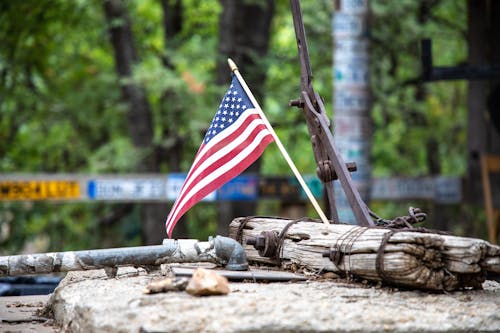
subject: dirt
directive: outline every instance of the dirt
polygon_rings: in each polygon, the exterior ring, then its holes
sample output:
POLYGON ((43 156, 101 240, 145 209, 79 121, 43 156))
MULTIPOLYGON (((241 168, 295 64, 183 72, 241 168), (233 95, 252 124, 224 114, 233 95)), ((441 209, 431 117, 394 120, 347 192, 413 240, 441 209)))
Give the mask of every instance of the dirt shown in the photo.
POLYGON ((38 295, 36 296, 14 296, 0 297, 0 332, 21 333, 29 332, 52 333, 59 331, 59 327, 54 320, 46 316, 43 312, 48 302, 49 296, 47 295, 38 295))

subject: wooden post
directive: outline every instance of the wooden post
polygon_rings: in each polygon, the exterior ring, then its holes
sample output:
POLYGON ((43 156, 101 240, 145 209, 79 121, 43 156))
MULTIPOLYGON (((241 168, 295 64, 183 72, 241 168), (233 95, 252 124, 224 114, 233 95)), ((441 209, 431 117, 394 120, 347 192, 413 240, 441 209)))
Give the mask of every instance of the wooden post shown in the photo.
POLYGON ((479 239, 459 237, 424 232, 378 228, 371 228, 342 224, 325 224, 306 221, 299 221, 289 225, 293 220, 278 218, 254 217, 234 219, 230 226, 230 237, 240 240, 250 261, 263 264, 280 264, 285 267, 293 264, 318 272, 330 272, 417 289, 450 291, 466 288, 480 288, 485 279, 486 272, 500 273, 500 247, 479 239), (246 244, 247 240, 257 237, 263 233, 277 236, 277 243, 280 242, 278 235, 288 226, 277 254, 278 258, 261 257, 254 246, 246 244), (322 256, 326 252, 332 259, 322 256))
POLYGON ((495 209, 494 207, 492 198, 493 194, 491 190, 490 173, 500 173, 500 156, 486 155, 481 155, 481 175, 483 187, 484 199, 486 214, 486 220, 488 229, 489 241, 494 244, 498 243, 497 242, 498 225, 500 221, 500 209, 495 209))

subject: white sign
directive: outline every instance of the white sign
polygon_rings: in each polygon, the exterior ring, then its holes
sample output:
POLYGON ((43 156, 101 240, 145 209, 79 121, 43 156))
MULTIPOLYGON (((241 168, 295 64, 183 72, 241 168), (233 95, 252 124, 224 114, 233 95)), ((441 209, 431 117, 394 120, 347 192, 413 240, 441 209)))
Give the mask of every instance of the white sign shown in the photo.
POLYGON ((356 111, 361 111, 365 112, 369 109, 370 105, 370 99, 369 94, 367 89, 352 89, 349 87, 339 87, 335 86, 334 97, 334 103, 335 113, 338 114, 339 112, 346 111, 350 114, 356 111))
POLYGON ((462 197, 461 192, 461 181, 459 177, 448 177, 440 176, 438 177, 406 178, 379 178, 375 179, 372 188, 371 195, 373 199, 390 200, 413 199, 421 199, 434 200, 439 203, 459 203, 462 197))
POLYGON ((365 62, 359 62, 357 63, 336 63, 334 67, 335 85, 346 85, 362 87, 367 87, 369 84, 369 70, 365 62))
POLYGON ((333 18, 333 34, 335 38, 344 37, 361 37, 367 35, 367 25, 364 16, 358 15, 352 15, 340 12, 336 12, 333 18))
POLYGON ((98 179, 89 181, 88 188, 88 194, 90 199, 109 200, 165 200, 166 196, 166 179, 132 179, 98 179))
POLYGON ((371 136, 372 130, 372 124, 371 117, 355 115, 344 115, 336 113, 334 120, 335 135, 338 137, 361 138, 365 138, 371 136))
POLYGON ((340 3, 340 11, 350 13, 356 13, 358 14, 363 13, 367 13, 369 9, 368 2, 368 0, 341 0, 340 3))
POLYGON ((457 177, 450 177, 440 176, 435 178, 435 202, 446 204, 451 203, 459 203, 462 199, 461 183, 461 179, 457 177))
POLYGON ((339 39, 335 39, 334 44, 334 58, 335 62, 345 62, 354 59, 361 61, 367 61, 369 57, 369 42, 367 38, 345 39, 341 38, 339 39))

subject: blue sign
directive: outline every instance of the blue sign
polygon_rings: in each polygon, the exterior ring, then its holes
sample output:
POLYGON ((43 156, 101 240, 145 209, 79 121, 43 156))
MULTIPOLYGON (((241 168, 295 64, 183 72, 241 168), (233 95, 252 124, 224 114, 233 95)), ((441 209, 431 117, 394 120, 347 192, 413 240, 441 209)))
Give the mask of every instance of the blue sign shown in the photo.
POLYGON ((234 178, 217 190, 217 199, 219 200, 250 201, 257 200, 258 196, 258 187, 259 181, 257 176, 253 175, 241 175, 235 178, 234 178))
MULTIPOLYGON (((323 195, 323 184, 318 178, 316 175, 304 175, 303 178, 307 186, 315 198, 321 198, 323 195)), ((295 185, 296 186, 300 189, 300 198, 304 200, 307 200, 307 196, 305 192, 298 181, 295 177, 290 177, 289 180, 290 183, 295 185)))

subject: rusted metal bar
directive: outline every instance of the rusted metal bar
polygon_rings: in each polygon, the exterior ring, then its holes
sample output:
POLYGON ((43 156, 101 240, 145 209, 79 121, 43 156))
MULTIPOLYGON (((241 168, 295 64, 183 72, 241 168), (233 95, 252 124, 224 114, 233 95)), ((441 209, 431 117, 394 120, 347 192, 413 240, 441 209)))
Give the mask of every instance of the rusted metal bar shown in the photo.
POLYGON ((432 47, 432 43, 431 39, 421 39, 421 57, 422 73, 421 77, 423 81, 429 82, 432 81, 455 80, 488 80, 500 78, 500 65, 466 65, 450 66, 446 67, 442 66, 433 66, 432 47))
MULTIPOLYGON (((272 281, 276 282, 295 281, 302 281, 307 280, 307 277, 303 275, 289 272, 258 269, 253 269, 249 271, 239 271, 221 270, 217 269, 216 272, 221 275, 229 279, 227 280, 238 281, 246 280, 253 281, 272 281)), ((170 267, 173 273, 177 277, 191 277, 195 268, 174 267, 170 267)))
POLYGON ((218 236, 206 242, 201 242, 194 239, 183 239, 177 240, 165 239, 162 245, 117 248, 32 254, 5 256, 0 257, 0 276, 11 276, 31 274, 45 274, 49 273, 98 269, 106 269, 112 275, 113 269, 122 266, 132 266, 148 268, 152 266, 158 266, 165 263, 210 262, 220 265, 226 265, 226 269, 233 270, 248 270, 248 265, 246 255, 240 244, 232 239, 227 237, 218 236))
POLYGON ((303 109, 305 116, 312 143, 314 155, 318 166, 317 170, 319 178, 324 182, 326 188, 331 211, 333 219, 338 222, 338 216, 336 208, 333 187, 333 180, 338 179, 340 182, 355 216, 357 223, 362 226, 373 226, 374 224, 369 214, 369 211, 353 182, 349 171, 356 168, 351 162, 348 167, 335 146, 330 127, 330 123, 326 114, 322 98, 314 91, 312 83, 312 72, 310 64, 305 31, 302 19, 302 14, 299 0, 290 0, 291 7, 301 68, 301 93, 300 98, 290 101, 290 106, 296 106, 303 109))

